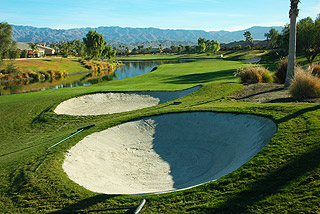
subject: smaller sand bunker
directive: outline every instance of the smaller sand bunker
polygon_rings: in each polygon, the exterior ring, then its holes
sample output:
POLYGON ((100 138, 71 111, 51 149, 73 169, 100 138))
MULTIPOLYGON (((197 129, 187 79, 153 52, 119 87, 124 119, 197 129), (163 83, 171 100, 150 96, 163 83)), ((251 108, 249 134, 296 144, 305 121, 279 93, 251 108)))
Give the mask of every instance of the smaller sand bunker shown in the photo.
POLYGON ((134 92, 119 92, 101 93, 86 95, 70 99, 59 104, 54 111, 56 114, 77 115, 97 115, 118 113, 140 109, 149 107, 174 100, 185 96, 198 90, 201 86, 197 86, 186 90, 176 91, 156 91, 134 92))
POLYGON ((89 135, 69 150, 66 154, 63 168, 71 180, 94 192, 110 194, 140 194, 161 193, 185 189, 217 179, 233 171, 248 161, 270 142, 276 131, 276 125, 268 119, 250 115, 239 115, 223 113, 201 112, 177 113, 151 117, 129 122, 89 135))
POLYGON ((245 59, 247 60, 243 60, 240 62, 249 63, 256 63, 260 62, 261 58, 262 57, 253 57, 255 58, 245 59))

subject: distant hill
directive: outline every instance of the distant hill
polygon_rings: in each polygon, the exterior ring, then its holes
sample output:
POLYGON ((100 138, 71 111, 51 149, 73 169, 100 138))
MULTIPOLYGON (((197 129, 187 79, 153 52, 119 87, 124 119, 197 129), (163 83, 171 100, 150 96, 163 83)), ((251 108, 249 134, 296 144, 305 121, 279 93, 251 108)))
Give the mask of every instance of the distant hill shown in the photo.
MULTIPOLYGON (((176 30, 152 28, 140 28, 118 27, 107 27, 89 28, 61 29, 39 28, 28 26, 19 26, 13 25, 12 34, 13 41, 22 42, 52 42, 63 41, 82 40, 90 29, 95 30, 103 35, 104 39, 109 43, 129 44, 132 43, 141 43, 157 41, 175 41, 196 43, 199 37, 203 37, 210 40, 217 40, 221 43, 228 43, 230 42, 244 39, 243 33, 247 30, 251 32, 253 39, 258 40, 265 39, 264 34, 268 32, 271 27, 259 27, 257 26, 238 31, 211 31, 209 32, 201 30, 176 30)), ((272 27, 280 31, 284 28, 282 27, 272 27)))

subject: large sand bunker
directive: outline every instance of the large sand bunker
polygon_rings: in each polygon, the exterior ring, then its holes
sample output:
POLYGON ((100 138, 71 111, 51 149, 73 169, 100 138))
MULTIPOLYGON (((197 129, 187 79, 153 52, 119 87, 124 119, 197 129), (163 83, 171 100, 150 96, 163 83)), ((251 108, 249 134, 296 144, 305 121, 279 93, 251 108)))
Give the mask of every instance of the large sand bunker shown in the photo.
POLYGON ((110 194, 135 194, 158 193, 184 189, 217 179, 233 171, 248 161, 268 143, 276 132, 276 125, 268 119, 250 115, 239 115, 224 113, 200 112, 192 113, 177 113, 151 117, 122 124, 97 133, 92 134, 86 137, 67 152, 63 166, 70 179, 90 190, 96 192, 110 194))
POLYGON ((97 115, 118 113, 140 109, 153 106, 170 101, 183 97, 198 90, 201 86, 197 86, 186 90, 174 91, 156 91, 134 92, 126 92, 100 93, 87 95, 70 99, 63 102, 57 106, 54 112, 58 114, 77 115, 97 115))

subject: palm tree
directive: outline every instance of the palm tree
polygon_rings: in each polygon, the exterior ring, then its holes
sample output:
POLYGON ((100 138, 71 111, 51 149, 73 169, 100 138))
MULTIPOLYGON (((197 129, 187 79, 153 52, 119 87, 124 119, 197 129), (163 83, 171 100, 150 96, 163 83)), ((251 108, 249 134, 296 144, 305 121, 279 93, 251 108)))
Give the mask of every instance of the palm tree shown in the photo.
POLYGON ((38 44, 39 43, 35 43, 29 42, 31 43, 28 43, 31 49, 32 49, 32 53, 37 56, 38 56, 39 51, 38 44))
POLYGON ((296 17, 297 19, 299 13, 298 4, 301 1, 297 0, 290 0, 291 2, 291 6, 289 14, 290 20, 290 30, 289 49, 288 64, 285 85, 283 86, 288 87, 289 87, 294 76, 295 63, 296 53, 296 17))

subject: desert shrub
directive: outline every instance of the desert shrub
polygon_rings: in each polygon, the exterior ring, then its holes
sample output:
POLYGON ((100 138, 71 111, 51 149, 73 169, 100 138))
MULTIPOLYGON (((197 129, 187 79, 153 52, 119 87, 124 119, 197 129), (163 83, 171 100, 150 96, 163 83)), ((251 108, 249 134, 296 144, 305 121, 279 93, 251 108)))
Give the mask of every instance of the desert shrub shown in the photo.
POLYGON ((320 80, 318 77, 314 76, 309 72, 304 71, 301 69, 297 69, 295 73, 295 76, 289 88, 290 94, 294 97, 299 99, 302 98, 315 98, 320 97, 320 80))
POLYGON ((96 70, 95 67, 95 65, 96 64, 92 63, 90 65, 90 70, 96 70))
POLYGON ((317 76, 319 79, 320 77, 320 66, 318 63, 316 66, 315 64, 312 68, 312 75, 317 76))
POLYGON ((240 69, 236 74, 238 76, 240 76, 242 84, 243 83, 251 84, 254 83, 268 83, 273 82, 273 79, 271 74, 269 70, 261 66, 257 66, 253 67, 248 67, 240 69))
POLYGON ((53 70, 49 70, 46 72, 48 75, 48 79, 52 78, 51 77, 55 76, 55 71, 53 70))
POLYGON ((283 84, 285 83, 287 70, 288 65, 288 61, 285 57, 284 59, 282 59, 278 65, 277 69, 274 74, 277 82, 283 84))
POLYGON ((29 77, 33 78, 34 80, 39 81, 41 79, 41 75, 40 74, 33 71, 30 71, 29 73, 29 77))
POLYGON ((22 74, 23 78, 29 78, 29 74, 27 72, 23 72, 22 74))

